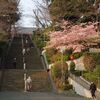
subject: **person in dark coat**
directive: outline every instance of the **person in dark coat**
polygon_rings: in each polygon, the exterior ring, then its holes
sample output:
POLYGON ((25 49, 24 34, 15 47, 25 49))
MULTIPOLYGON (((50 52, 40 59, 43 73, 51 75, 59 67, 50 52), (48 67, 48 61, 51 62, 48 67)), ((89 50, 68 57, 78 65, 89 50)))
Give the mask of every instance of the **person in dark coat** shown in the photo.
POLYGON ((90 89, 91 95, 94 100, 96 100, 96 94, 95 96, 96 86, 94 82, 91 82, 90 89))

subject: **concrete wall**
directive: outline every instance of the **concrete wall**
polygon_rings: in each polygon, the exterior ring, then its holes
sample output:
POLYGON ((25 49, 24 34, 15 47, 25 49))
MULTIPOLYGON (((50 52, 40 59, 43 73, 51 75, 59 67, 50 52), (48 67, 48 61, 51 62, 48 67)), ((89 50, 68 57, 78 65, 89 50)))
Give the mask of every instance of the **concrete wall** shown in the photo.
POLYGON ((82 96, 86 97, 91 98, 91 94, 89 90, 85 88, 73 80, 73 79, 70 78, 68 79, 70 84, 72 84, 74 89, 76 93, 82 96))

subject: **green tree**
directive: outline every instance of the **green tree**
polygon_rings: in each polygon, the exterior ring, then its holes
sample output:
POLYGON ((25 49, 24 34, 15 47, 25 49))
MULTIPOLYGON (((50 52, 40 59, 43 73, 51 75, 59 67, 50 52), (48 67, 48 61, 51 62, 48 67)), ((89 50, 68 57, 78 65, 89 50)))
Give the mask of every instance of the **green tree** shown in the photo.
POLYGON ((74 72, 75 70, 75 63, 72 61, 71 60, 70 67, 70 72, 74 72))
MULTIPOLYGON (((50 9, 50 13, 52 17, 52 18, 54 21, 58 21, 59 19, 64 18, 67 20, 71 20, 70 21, 75 23, 75 22, 79 21, 82 15, 87 16, 89 17, 85 19, 84 18, 84 22, 86 20, 90 21, 90 20, 94 21, 94 18, 93 20, 90 18, 89 18, 90 13, 92 16, 92 14, 96 16, 97 16, 97 7, 100 2, 100 0, 96 0, 96 5, 94 8, 93 3, 92 1, 86 2, 86 0, 53 0, 53 1, 50 6, 49 9, 50 9)), ((99 18, 100 20, 100 17, 98 17, 99 18)))

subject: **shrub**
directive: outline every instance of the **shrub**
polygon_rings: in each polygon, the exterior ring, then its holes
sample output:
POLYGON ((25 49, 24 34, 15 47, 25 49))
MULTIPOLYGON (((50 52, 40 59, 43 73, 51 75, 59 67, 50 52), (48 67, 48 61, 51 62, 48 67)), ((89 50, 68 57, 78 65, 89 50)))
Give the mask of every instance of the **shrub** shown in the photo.
POLYGON ((69 84, 65 84, 67 85, 63 86, 63 90, 68 90, 73 89, 73 86, 69 84))
POLYGON ((98 75, 96 76, 99 76, 100 78, 100 65, 96 65, 96 68, 94 72, 98 75))
POLYGON ((96 84, 97 84, 98 87, 100 87, 100 83, 98 83, 98 79, 100 76, 100 65, 97 65, 95 70, 92 72, 88 71, 90 72, 87 72, 83 73, 83 77, 87 80, 91 82, 92 81, 96 84))
POLYGON ((93 71, 96 65, 96 63, 94 59, 92 58, 94 57, 89 54, 86 54, 83 59, 83 61, 85 68, 89 71, 93 71))
POLYGON ((96 62, 96 65, 100 65, 100 53, 90 53, 90 54, 96 62))
POLYGON ((49 63, 51 63, 52 59, 52 56, 56 54, 56 50, 53 48, 49 48, 51 49, 46 49, 46 56, 49 63))
MULTIPOLYGON (((63 59, 64 62, 70 60, 70 54, 63 54, 62 56, 62 54, 58 52, 58 53, 53 54, 53 56, 51 53, 50 60, 53 64, 54 63, 60 61, 62 61, 63 59)), ((50 55, 50 54, 49 53, 49 55, 50 55)))
POLYGON ((67 80, 67 84, 64 85, 61 80, 62 79, 57 78, 55 81, 56 85, 56 88, 62 90, 69 90, 73 88, 73 86, 68 83, 68 82, 67 80))
POLYGON ((61 59, 61 54, 59 53, 54 54, 51 58, 51 61, 52 63, 56 62, 61 61, 62 57, 61 59))
POLYGON ((72 73, 76 76, 81 76, 82 72, 77 70, 72 73))
POLYGON ((75 63, 72 61, 70 64, 70 72, 74 72, 75 70, 75 63))
POLYGON ((63 65, 63 69, 65 78, 69 77, 68 76, 68 65, 67 64, 63 62, 64 63, 60 62, 56 62, 54 65, 53 67, 52 65, 52 71, 51 69, 53 78, 61 78, 62 76, 62 63, 63 65))
POLYGON ((66 61, 70 60, 70 54, 67 54, 63 56, 64 61, 66 61))
POLYGON ((61 67, 58 63, 58 62, 53 66, 52 67, 52 74, 53 78, 59 78, 57 77, 61 78, 62 74, 61 71, 61 67))
POLYGON ((98 80, 96 74, 95 76, 93 72, 91 72, 83 74, 83 77, 89 81, 91 82, 92 81, 96 83, 97 83, 98 80))
POLYGON ((76 59, 82 56, 82 53, 80 52, 76 52, 78 53, 74 53, 70 55, 74 57, 74 59, 76 59))

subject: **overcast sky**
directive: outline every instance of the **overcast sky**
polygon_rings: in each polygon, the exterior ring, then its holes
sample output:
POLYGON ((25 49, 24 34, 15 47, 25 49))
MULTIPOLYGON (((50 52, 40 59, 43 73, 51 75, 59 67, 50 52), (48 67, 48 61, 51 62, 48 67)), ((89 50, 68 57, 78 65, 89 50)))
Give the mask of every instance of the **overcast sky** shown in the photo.
POLYGON ((19 9, 22 14, 21 20, 19 21, 19 25, 23 27, 33 27, 35 25, 34 22, 34 17, 32 17, 33 15, 33 9, 36 9, 36 3, 37 1, 41 3, 42 3, 42 0, 21 0, 18 8, 19 8, 19 9))

